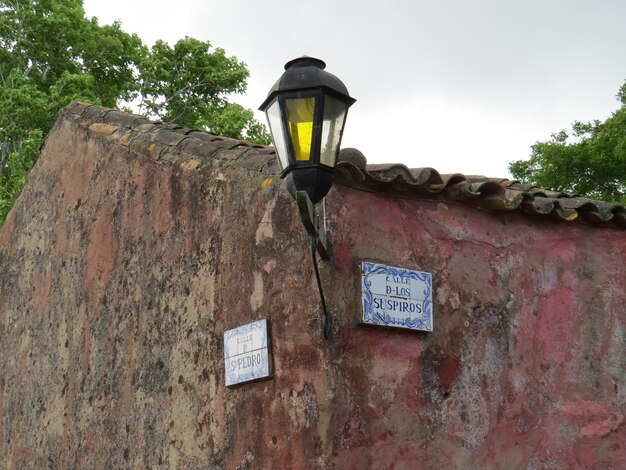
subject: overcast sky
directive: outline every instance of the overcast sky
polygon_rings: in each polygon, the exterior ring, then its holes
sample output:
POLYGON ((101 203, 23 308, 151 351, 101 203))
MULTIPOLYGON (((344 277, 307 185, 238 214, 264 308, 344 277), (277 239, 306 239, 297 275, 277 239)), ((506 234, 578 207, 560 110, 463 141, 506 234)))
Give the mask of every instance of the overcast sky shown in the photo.
MULTIPOLYGON (((622 0, 358 0, 319 0, 315 1, 253 0, 84 0, 86 15, 98 17, 102 25, 119 19, 125 31, 137 33, 149 46, 158 38, 173 44, 185 35, 208 41, 248 64, 250 72, 247 94, 234 100, 256 111, 287 61, 305 54, 325 60, 328 70, 342 79, 357 102, 350 109, 342 147, 355 147, 362 151, 369 163, 399 162, 411 167, 432 167, 443 173, 479 174, 489 176, 509 176, 507 162, 529 157, 531 144, 569 126, 575 120, 605 119, 620 106, 614 95, 626 78, 626 1, 622 0)), ((265 123, 264 115, 258 111, 257 117, 265 123)))

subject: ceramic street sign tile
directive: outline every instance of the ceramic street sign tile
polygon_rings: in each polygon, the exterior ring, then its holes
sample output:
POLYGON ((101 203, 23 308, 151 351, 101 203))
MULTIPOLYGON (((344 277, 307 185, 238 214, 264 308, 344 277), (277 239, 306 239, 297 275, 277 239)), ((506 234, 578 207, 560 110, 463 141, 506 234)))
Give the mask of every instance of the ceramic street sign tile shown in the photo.
POLYGON ((225 377, 226 385, 229 386, 270 377, 271 373, 269 347, 268 324, 266 318, 224 332, 224 347, 225 377))
POLYGON ((410 329, 424 331, 433 331, 432 288, 432 274, 398 267, 389 266, 372 262, 362 261, 362 298, 363 312, 362 323, 367 324, 410 329))

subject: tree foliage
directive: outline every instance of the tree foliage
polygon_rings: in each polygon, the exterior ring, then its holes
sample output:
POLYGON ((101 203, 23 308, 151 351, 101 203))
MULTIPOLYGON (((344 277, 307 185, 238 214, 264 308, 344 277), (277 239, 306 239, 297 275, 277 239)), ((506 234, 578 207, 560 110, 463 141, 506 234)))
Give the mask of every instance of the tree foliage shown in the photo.
POLYGON ((4 219, 36 158, 43 138, 50 130, 60 109, 75 99, 109 107, 137 107, 133 110, 154 118, 261 143, 269 143, 270 139, 265 127, 254 119, 252 111, 228 101, 229 95, 244 92, 249 74, 246 65, 234 57, 228 57, 223 49, 212 47, 210 43, 191 38, 182 38, 173 47, 160 40, 148 48, 137 35, 124 32, 119 23, 101 26, 96 18, 86 19, 82 0, 0 0, 0 225, 4 219))
POLYGON ((573 193, 592 198, 626 204, 626 83, 623 84, 617 96, 622 106, 603 122, 597 120, 589 123, 575 122, 570 133, 564 130, 552 136, 550 140, 533 145, 530 159, 511 162, 509 168, 514 177, 526 183, 573 193))

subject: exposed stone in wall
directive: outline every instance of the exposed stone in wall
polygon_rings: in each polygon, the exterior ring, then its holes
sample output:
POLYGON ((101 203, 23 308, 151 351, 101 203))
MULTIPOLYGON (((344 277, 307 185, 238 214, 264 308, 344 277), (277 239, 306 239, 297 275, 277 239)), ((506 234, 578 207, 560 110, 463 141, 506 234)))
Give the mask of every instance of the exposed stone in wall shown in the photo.
POLYGON ((211 163, 196 155, 158 163, 143 151, 108 140, 107 128, 82 125, 63 117, 52 132, 23 192, 0 234, 0 458, 5 468, 243 468, 357 468, 362 469, 467 468, 626 468, 626 238, 620 229, 559 224, 514 213, 496 214, 452 201, 419 199, 335 186, 327 200, 333 260, 321 265, 322 279, 334 322, 333 339, 322 338, 319 299, 310 259, 309 243, 291 198, 264 166, 211 163), (370 260, 424 270, 433 273, 435 332, 421 333, 364 327, 360 324, 359 261, 370 260), (270 319, 275 369, 272 379, 227 389, 224 384, 222 331, 261 318, 270 319))

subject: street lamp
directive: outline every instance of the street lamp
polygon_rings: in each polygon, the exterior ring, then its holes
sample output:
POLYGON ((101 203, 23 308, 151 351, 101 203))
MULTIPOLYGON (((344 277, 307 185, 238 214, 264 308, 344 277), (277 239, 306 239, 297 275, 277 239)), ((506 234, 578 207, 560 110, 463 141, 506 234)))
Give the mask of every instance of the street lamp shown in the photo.
MULTIPOLYGON (((285 66, 285 71, 271 89, 266 99, 259 108, 266 114, 281 169, 281 178, 285 178, 288 191, 297 202, 303 223, 313 239, 313 246, 324 260, 329 260, 325 230, 319 226, 319 221, 313 206, 324 198, 332 186, 332 179, 346 119, 348 109, 355 101, 349 94, 347 88, 340 79, 324 70, 326 65, 323 60, 304 56, 290 61, 285 66)), ((313 257, 323 306, 326 311, 314 250, 313 257)))
POLYGON ((335 76, 324 70, 326 65, 322 60, 305 56, 289 61, 285 66, 285 71, 271 89, 267 98, 260 107, 266 114, 281 169, 281 178, 285 178, 288 191, 298 202, 305 225, 310 232, 317 228, 314 221, 306 220, 312 206, 324 198, 332 185, 332 177, 346 120, 347 110, 356 101, 348 95, 347 87, 335 76), (303 199, 306 194, 308 201, 303 199))

